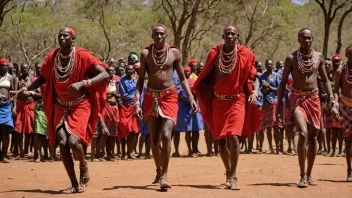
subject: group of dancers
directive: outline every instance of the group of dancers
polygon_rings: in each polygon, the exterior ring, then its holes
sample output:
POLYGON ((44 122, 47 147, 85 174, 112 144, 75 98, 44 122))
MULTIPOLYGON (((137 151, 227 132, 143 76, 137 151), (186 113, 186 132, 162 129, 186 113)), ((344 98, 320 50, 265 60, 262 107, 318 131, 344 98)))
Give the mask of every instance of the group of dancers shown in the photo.
POLYGON ((345 155, 347 163, 347 181, 352 181, 351 164, 351 153, 352 73, 352 47, 347 47, 346 52, 347 62, 343 63, 341 55, 335 55, 329 60, 311 48, 314 39, 312 31, 306 28, 299 30, 298 37, 300 48, 287 57, 285 61, 276 61, 276 69, 271 59, 266 60, 264 73, 261 61, 256 61, 252 51, 238 42, 239 31, 235 26, 226 26, 223 31, 224 44, 215 45, 210 51, 205 63, 191 59, 186 67, 182 65, 182 57, 178 48, 167 44, 168 30, 164 25, 158 24, 153 27, 152 32, 153 43, 144 48, 140 56, 133 52, 129 54, 127 61, 121 58, 117 61, 111 59, 105 64, 85 49, 73 46, 77 35, 73 28, 66 26, 60 29, 58 36, 59 47, 49 53, 43 64, 35 64, 36 74, 31 76, 28 64, 23 64, 19 67, 5 59, 0 59, 0 90, 1 162, 9 163, 8 152, 9 146, 13 155, 23 158, 28 155, 32 141, 34 146, 34 162, 44 161, 49 147, 51 161, 57 160, 55 149, 59 145, 61 158, 71 181, 71 187, 62 192, 67 193, 79 193, 79 186, 84 187, 88 185, 90 179, 86 157, 87 146, 91 144, 91 161, 113 161, 118 156, 122 159, 153 158, 156 166, 154 185, 160 185, 161 189, 171 188, 167 175, 170 156, 172 138, 175 149, 172 157, 179 157, 180 132, 184 132, 189 157, 197 157, 200 153, 198 146, 200 133, 203 129, 207 146, 207 156, 220 155, 226 170, 225 187, 234 190, 241 189, 237 184, 237 166, 242 143, 246 145, 245 153, 253 153, 255 135, 258 152, 263 152, 264 130, 266 130, 269 147, 268 154, 293 154, 298 153, 300 176, 298 187, 305 187, 317 185, 311 175, 316 153, 332 156, 345 155), (80 176, 78 180, 74 170, 72 155, 79 161, 80 176), (288 150, 284 152, 284 136, 288 142, 288 150), (337 140, 339 140, 339 152, 335 152, 337 140), (298 143, 295 143, 294 135, 298 133, 298 143), (345 151, 341 148, 345 139, 345 151), (273 135, 276 148, 272 144, 273 135), (305 164, 308 159, 307 171, 305 164))

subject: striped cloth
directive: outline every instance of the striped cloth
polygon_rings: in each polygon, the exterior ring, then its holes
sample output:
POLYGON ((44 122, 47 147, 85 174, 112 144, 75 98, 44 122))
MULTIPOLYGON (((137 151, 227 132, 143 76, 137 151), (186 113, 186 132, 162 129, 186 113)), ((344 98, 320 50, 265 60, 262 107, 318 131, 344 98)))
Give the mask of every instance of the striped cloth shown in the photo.
POLYGON ((37 100, 35 104, 34 113, 34 132, 39 134, 44 135, 46 136, 47 126, 47 119, 43 109, 43 101, 41 100, 37 100))
POLYGON ((264 115, 262 119, 262 126, 264 129, 267 128, 271 127, 278 126, 278 123, 276 121, 276 103, 272 104, 265 104, 267 105, 263 107, 263 113, 264 115))
POLYGON ((343 133, 344 137, 345 137, 349 136, 352 132, 352 107, 349 107, 342 102, 340 100, 339 104, 340 108, 340 116, 339 121, 340 121, 342 125, 343 133))
POLYGON ((99 119, 96 125, 95 134, 94 132, 94 137, 97 137, 101 135, 109 135, 109 131, 102 117, 103 116, 99 116, 99 119))
POLYGON ((342 126, 338 119, 334 116, 332 115, 330 111, 326 111, 328 112, 325 112, 323 116, 324 118, 325 127, 326 129, 333 128, 342 128, 342 126))
POLYGON ((293 124, 292 110, 290 104, 287 102, 285 102, 282 109, 283 109, 283 125, 286 126, 292 126, 293 124))

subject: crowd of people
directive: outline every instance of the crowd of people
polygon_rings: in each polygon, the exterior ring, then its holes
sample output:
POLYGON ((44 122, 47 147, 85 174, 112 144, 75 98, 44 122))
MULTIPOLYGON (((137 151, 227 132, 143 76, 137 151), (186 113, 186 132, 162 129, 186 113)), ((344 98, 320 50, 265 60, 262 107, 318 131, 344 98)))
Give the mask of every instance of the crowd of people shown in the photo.
POLYGON ((161 189, 172 188, 167 179, 169 157, 180 157, 180 133, 184 132, 189 157, 197 157, 201 155, 198 145, 201 131, 204 131, 206 146, 205 157, 221 156, 226 170, 226 179, 225 186, 230 189, 238 190, 236 171, 240 149, 244 153, 256 153, 298 155, 300 168, 300 179, 298 186, 316 185, 311 176, 313 166, 316 154, 331 157, 346 157, 348 167, 347 181, 352 181, 351 165, 352 81, 352 46, 346 49, 347 62, 343 63, 342 57, 337 54, 330 59, 311 49, 314 34, 308 29, 302 29, 298 34, 300 48, 283 61, 264 60, 265 71, 261 61, 255 61, 255 56, 251 50, 237 42, 238 30, 233 26, 224 27, 224 43, 216 46, 211 49, 205 63, 192 58, 185 67, 181 65, 181 53, 176 47, 166 44, 167 28, 159 24, 152 29, 152 36, 154 43, 144 49, 140 56, 132 51, 127 58, 111 59, 105 63, 94 57, 86 49, 74 47, 75 31, 69 27, 61 28, 58 37, 60 47, 50 52, 43 64, 36 63, 34 72, 25 64, 10 63, 7 59, 0 59, 0 96, 1 162, 9 163, 10 156, 16 159, 25 159, 33 156, 33 162, 52 161, 62 160, 72 183, 72 187, 65 189, 65 193, 78 193, 78 185, 87 186, 90 180, 87 161, 113 161, 117 159, 153 158, 156 166, 156 176, 153 184, 160 185, 161 189), (72 156, 79 161, 80 177, 78 182, 74 171, 72 156), (265 131, 269 148, 264 152, 263 147, 265 136, 265 131), (174 145, 174 153, 171 154, 171 140, 174 145), (305 171, 305 159, 308 159, 307 171, 305 171), (283 147, 285 139, 288 145, 287 150, 283 147), (88 156, 87 149, 89 144, 91 149, 88 156), (55 151, 59 145, 60 155, 55 151))

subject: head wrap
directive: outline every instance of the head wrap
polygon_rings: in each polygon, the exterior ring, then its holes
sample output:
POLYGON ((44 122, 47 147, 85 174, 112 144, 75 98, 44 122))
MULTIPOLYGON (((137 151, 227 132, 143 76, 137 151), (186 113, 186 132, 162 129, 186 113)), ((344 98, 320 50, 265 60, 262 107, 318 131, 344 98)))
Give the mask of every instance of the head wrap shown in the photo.
POLYGON ((350 51, 348 52, 352 52, 352 46, 351 46, 347 48, 346 51, 346 52, 350 51))
POLYGON ((76 33, 74 29, 73 28, 68 26, 65 26, 61 29, 66 29, 70 31, 73 37, 76 37, 76 33))
POLYGON ((3 58, 1 59, 0 60, 0 65, 5 63, 9 64, 10 63, 7 59, 3 58))
POLYGON ((190 66, 193 64, 197 64, 196 58, 195 60, 194 58, 190 60, 188 64, 190 66))
POLYGON ((312 31, 311 30, 307 28, 305 28, 301 29, 298 33, 298 37, 300 37, 303 32, 308 31, 312 33, 312 31))
POLYGON ((191 72, 191 68, 189 66, 185 66, 184 68, 184 72, 191 72))
POLYGON ((123 61, 124 59, 124 57, 120 57, 119 60, 119 61, 123 61))
POLYGON ((154 26, 153 25, 152 32, 154 32, 154 30, 158 27, 162 27, 165 31, 166 34, 168 31, 166 27, 167 26, 165 26, 162 24, 158 24, 154 26))
POLYGON ((136 69, 140 69, 140 63, 137 63, 133 65, 133 68, 136 69))
POLYGON ((229 26, 225 26, 224 31, 227 29, 230 29, 231 28, 235 30, 236 34, 238 34, 238 30, 235 26, 231 25, 227 25, 229 26))
POLYGON ((139 60, 137 55, 133 53, 132 52, 129 56, 132 60, 137 61, 139 60))
POLYGON ((341 55, 337 54, 335 54, 332 58, 332 60, 337 59, 340 61, 342 60, 342 59, 341 55))

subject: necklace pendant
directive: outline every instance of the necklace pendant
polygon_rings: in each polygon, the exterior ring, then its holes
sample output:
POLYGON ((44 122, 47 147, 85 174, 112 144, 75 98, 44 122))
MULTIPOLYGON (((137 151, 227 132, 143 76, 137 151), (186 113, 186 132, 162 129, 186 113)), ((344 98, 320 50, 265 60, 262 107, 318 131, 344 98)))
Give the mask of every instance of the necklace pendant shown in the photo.
POLYGON ((163 66, 161 64, 160 69, 163 69, 163 66))

